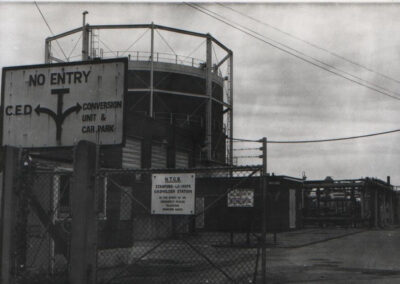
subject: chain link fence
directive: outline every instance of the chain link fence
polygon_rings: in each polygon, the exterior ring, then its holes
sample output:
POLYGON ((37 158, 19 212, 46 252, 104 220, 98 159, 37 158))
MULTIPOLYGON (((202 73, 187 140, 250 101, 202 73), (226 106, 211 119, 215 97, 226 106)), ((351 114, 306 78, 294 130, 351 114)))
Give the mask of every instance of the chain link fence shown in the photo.
MULTIPOLYGON (((229 283, 260 283, 262 243, 261 239, 262 191, 261 166, 244 166, 240 167, 219 168, 128 170, 117 169, 101 170, 96 173, 94 180, 96 201, 97 227, 96 283, 229 283), (152 208, 153 178, 158 175, 177 177, 187 174, 193 177, 193 196, 194 211, 183 214, 154 214, 152 208)), ((50 169, 42 170, 27 164, 19 170, 14 184, 16 221, 12 230, 11 278, 15 284, 34 283, 69 283, 70 274, 71 220, 71 191, 74 175, 72 171, 50 169)), ((184 203, 188 200, 180 200, 184 203)))
POLYGON ((141 170, 105 170, 98 173, 96 180, 97 187, 98 217, 97 283, 252 283, 256 283, 260 262, 260 226, 261 204, 254 204, 257 200, 256 196, 261 195, 260 176, 261 167, 257 166, 228 168, 141 170), (195 175, 195 212, 190 215, 162 214, 152 214, 152 178, 158 174, 164 174, 176 177, 183 173, 189 173, 195 175))
POLYGON ((71 172, 39 171, 25 164, 19 172, 16 179, 14 191, 16 199, 15 205, 16 222, 13 229, 12 236, 11 272, 14 283, 20 284, 27 283, 67 283, 68 273, 69 246, 70 234, 69 197, 69 188, 71 177, 71 172))

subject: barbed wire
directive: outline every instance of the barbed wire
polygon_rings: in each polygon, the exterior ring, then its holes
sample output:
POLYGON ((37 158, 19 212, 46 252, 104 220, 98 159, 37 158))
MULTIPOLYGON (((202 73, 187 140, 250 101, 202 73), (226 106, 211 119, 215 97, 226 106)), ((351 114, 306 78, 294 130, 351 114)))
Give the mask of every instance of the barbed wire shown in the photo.
POLYGON ((246 155, 244 156, 234 156, 234 158, 262 158, 262 155, 246 155))

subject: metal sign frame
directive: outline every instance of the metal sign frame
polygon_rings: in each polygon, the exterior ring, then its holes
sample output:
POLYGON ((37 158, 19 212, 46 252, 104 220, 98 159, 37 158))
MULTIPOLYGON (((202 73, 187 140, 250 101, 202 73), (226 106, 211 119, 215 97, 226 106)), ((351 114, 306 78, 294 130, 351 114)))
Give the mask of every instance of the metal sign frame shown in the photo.
MULTIPOLYGON (((76 66, 95 65, 111 63, 120 63, 124 65, 123 70, 123 87, 122 96, 123 100, 122 113, 122 136, 121 143, 103 143, 99 145, 104 146, 125 146, 126 126, 126 110, 127 106, 126 103, 128 80, 127 81, 128 67, 128 58, 114 58, 112 59, 106 59, 102 60, 98 59, 87 61, 81 61, 60 63, 48 64, 43 64, 27 65, 4 67, 3 66, 2 70, 1 101, 1 106, 2 130, 0 134, 2 143, 3 145, 3 133, 5 126, 5 107, 4 103, 5 97, 5 93, 6 73, 10 71, 28 70, 32 69, 49 68, 61 68, 67 66, 76 66)), ((70 148, 75 145, 50 145, 48 146, 28 146, 23 148, 30 149, 37 149, 60 148, 70 148)), ((71 112, 75 110, 70 107, 70 110, 63 111, 66 113, 67 111, 71 112)), ((41 108, 37 110, 32 110, 37 112, 42 110, 41 108)), ((58 95, 57 90, 53 95, 58 95)), ((56 119, 54 119, 56 123, 57 125, 56 119)), ((59 133, 55 134, 59 136, 59 133)))

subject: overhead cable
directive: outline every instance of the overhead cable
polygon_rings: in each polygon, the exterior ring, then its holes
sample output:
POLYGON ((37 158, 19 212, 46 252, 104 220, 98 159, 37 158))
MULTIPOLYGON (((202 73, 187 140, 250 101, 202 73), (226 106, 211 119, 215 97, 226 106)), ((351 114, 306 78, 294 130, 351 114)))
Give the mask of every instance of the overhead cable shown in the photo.
MULTIPOLYGON (((34 3, 36 6, 41 16, 48 28, 51 34, 54 36, 54 34, 51 28, 43 14, 36 1, 34 1, 34 3)), ((57 39, 56 42, 59 48, 67 61, 68 61, 68 59, 64 51, 60 45, 57 39)))
POLYGON ((338 138, 321 139, 311 140, 286 140, 288 141, 280 140, 271 140, 267 141, 267 143, 274 144, 298 144, 313 143, 332 142, 348 140, 352 140, 357 139, 371 137, 376 136, 385 135, 393 133, 400 132, 400 129, 394 129, 396 130, 392 130, 383 132, 374 133, 363 135, 354 136, 338 138))
MULTIPOLYGON (((301 60, 314 66, 324 70, 328 72, 343 78, 358 85, 362 86, 379 93, 397 100, 400 100, 400 98, 394 95, 385 92, 374 87, 369 86, 362 83, 358 81, 345 76, 337 72, 326 67, 320 65, 305 58, 285 49, 278 46, 268 41, 256 36, 249 32, 239 27, 235 26, 230 23, 203 10, 192 4, 184 2, 185 4, 211 17, 226 24, 227 25, 242 32, 271 46, 280 50, 301 60)), ((332 66, 330 67, 334 69, 339 70, 332 66)), ((324 65, 330 66, 330 65, 324 63, 324 65)), ((295 51, 299 54, 301 52, 295 51)), ((377 88, 385 89, 381 87, 377 88)), ((350 75, 354 77, 356 76, 350 75)))
MULTIPOLYGON (((271 144, 299 144, 314 143, 333 142, 358 139, 384 135, 400 132, 400 129, 394 129, 396 130, 392 130, 381 132, 372 133, 363 135, 334 138, 321 139, 305 140, 267 140, 266 143, 271 144)), ((264 140, 254 140, 237 138, 233 138, 231 139, 235 142, 255 142, 259 143, 263 141, 264 140)))
POLYGON ((362 78, 335 67, 320 60, 308 55, 289 46, 281 43, 255 31, 251 29, 239 24, 232 21, 208 9, 197 4, 193 4, 221 18, 231 22, 231 24, 234 24, 255 34, 286 48, 293 51, 314 61, 326 66, 327 67, 343 73, 356 79, 360 81, 368 84, 386 92, 392 93, 392 95, 399 95, 400 97, 400 94, 394 92, 385 88, 370 82, 362 78))
POLYGON ((341 59, 349 63, 359 67, 363 69, 376 74, 387 79, 395 82, 400 83, 400 81, 382 73, 376 71, 372 69, 354 61, 347 58, 329 50, 325 48, 319 46, 314 43, 311 42, 303 39, 290 33, 284 31, 270 24, 253 17, 246 14, 233 8, 228 6, 221 3, 215 3, 223 7, 252 20, 261 24, 269 27, 275 30, 295 39, 315 48, 325 52, 333 56, 341 59))

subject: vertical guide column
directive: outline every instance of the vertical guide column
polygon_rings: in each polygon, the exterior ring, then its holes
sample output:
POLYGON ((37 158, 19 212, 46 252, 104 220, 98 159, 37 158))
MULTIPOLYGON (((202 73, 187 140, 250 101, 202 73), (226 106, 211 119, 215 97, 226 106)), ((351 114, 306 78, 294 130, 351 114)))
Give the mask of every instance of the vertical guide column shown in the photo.
POLYGON ((46 64, 51 63, 51 58, 50 60, 51 52, 51 41, 47 38, 46 37, 45 44, 45 62, 46 64))
POLYGON ((208 162, 212 160, 212 40, 210 35, 208 33, 207 37, 206 52, 206 95, 208 100, 206 110, 206 132, 207 158, 208 162))
POLYGON ((153 108, 154 104, 154 25, 152 22, 151 27, 151 49, 150 54, 151 52, 150 59, 150 94, 149 111, 149 115, 152 119, 154 115, 154 110, 153 108))
POLYGON ((84 284, 95 283, 96 269, 96 255, 97 223, 95 203, 95 186, 96 152, 96 144, 86 141, 80 141, 75 148, 74 155, 74 176, 71 191, 71 208, 72 222, 71 231, 70 262, 69 283, 74 284, 84 284))
POLYGON ((4 169, 2 202, 1 227, 1 245, 0 249, 1 261, 0 265, 1 275, 0 283, 4 284, 8 284, 12 283, 11 272, 13 261, 14 241, 15 237, 14 235, 15 229, 17 204, 15 189, 17 185, 17 176, 19 168, 20 156, 21 150, 17 148, 6 146, 5 149, 5 163, 4 169))

